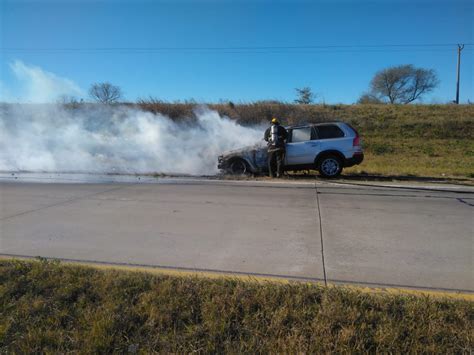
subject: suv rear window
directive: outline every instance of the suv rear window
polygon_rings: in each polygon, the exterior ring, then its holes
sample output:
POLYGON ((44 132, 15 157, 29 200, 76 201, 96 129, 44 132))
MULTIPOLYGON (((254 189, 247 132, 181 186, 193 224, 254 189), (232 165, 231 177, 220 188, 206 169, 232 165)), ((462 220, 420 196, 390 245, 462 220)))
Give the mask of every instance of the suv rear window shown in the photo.
POLYGON ((339 138, 344 137, 344 133, 338 126, 334 125, 320 125, 322 126, 317 126, 318 136, 319 139, 326 139, 339 138))

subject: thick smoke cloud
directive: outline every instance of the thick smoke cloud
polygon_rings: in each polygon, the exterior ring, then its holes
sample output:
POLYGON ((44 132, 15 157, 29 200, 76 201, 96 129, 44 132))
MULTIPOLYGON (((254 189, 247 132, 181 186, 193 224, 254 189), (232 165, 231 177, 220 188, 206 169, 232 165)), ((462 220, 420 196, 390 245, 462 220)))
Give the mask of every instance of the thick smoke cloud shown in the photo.
POLYGON ((254 144, 260 140, 262 135, 261 129, 244 127, 231 120, 205 108, 199 108, 196 112, 197 120, 186 123, 177 123, 162 115, 158 115, 127 107, 118 107, 94 105, 84 105, 77 109, 66 109, 60 105, 7 104, 0 107, 0 171, 90 172, 151 173, 213 174, 217 172, 216 157, 224 151, 254 144))
POLYGON ((243 127, 231 120, 205 108, 197 108, 195 120, 186 120, 176 123, 167 117, 124 106, 110 106, 82 104, 77 108, 66 108, 62 105, 54 104, 61 95, 81 96, 83 92, 72 80, 58 76, 41 68, 15 60, 10 66, 21 90, 14 93, 15 100, 11 100, 13 92, 5 87, 5 83, 1 83, 0 101, 21 103, 0 104, 0 171, 134 173, 156 173, 212 174, 217 172, 217 157, 224 151, 254 144, 261 139, 261 129, 243 127))

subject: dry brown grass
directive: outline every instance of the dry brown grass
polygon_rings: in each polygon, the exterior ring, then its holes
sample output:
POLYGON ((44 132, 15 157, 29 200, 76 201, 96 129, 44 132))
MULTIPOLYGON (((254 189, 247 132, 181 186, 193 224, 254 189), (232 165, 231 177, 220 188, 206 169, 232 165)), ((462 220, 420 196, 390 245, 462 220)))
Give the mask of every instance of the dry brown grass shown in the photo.
POLYGON ((187 277, 154 276, 149 274, 99 270, 76 266, 66 266, 53 262, 0 261, 0 353, 73 353, 176 352, 242 352, 246 353, 265 352, 315 353, 326 352, 459 353, 468 352, 473 348, 472 327, 474 316, 474 303, 425 297, 362 293, 341 287, 326 288, 315 285, 298 283, 284 284, 245 282, 229 279, 211 279, 187 277))
MULTIPOLYGON (((428 135, 435 133, 440 134, 444 132, 432 129, 437 127, 450 128, 465 128, 466 123, 470 132, 464 132, 473 134, 474 126, 474 105, 341 105, 300 105, 270 101, 266 102, 245 103, 235 104, 230 102, 225 104, 205 104, 209 108, 217 111, 221 114, 236 120, 243 124, 256 124, 269 121, 274 116, 280 118, 284 124, 290 124, 338 120, 342 120, 356 123, 368 130, 384 129, 394 125, 403 128, 409 128, 418 127, 421 123, 428 135)), ((193 102, 183 103, 171 103, 153 100, 149 101, 142 101, 136 106, 148 111, 165 114, 173 119, 194 117, 194 110, 199 105, 193 102)), ((462 132, 451 132, 457 136, 462 132)))

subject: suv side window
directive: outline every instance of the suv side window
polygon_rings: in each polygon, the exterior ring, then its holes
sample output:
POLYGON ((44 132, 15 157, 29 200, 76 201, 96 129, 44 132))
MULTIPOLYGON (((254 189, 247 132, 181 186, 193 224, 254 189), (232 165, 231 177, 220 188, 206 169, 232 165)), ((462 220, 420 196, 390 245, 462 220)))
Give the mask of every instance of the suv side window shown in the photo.
POLYGON ((293 128, 292 133, 292 137, 291 142, 294 143, 303 142, 311 140, 312 132, 312 131, 311 127, 302 127, 300 128, 293 128))
POLYGON ((340 138, 345 136, 343 131, 336 125, 321 125, 316 127, 318 132, 318 138, 321 139, 325 139, 340 138))

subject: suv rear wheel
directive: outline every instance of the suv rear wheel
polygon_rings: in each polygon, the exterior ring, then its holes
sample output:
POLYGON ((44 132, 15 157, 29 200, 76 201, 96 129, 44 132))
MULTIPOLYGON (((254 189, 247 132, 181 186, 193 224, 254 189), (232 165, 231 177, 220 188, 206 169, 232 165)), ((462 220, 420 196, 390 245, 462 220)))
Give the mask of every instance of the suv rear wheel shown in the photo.
POLYGON ((322 177, 329 178, 333 178, 338 177, 341 173, 343 169, 342 162, 338 156, 330 154, 332 155, 327 155, 319 159, 318 165, 317 167, 322 177))

